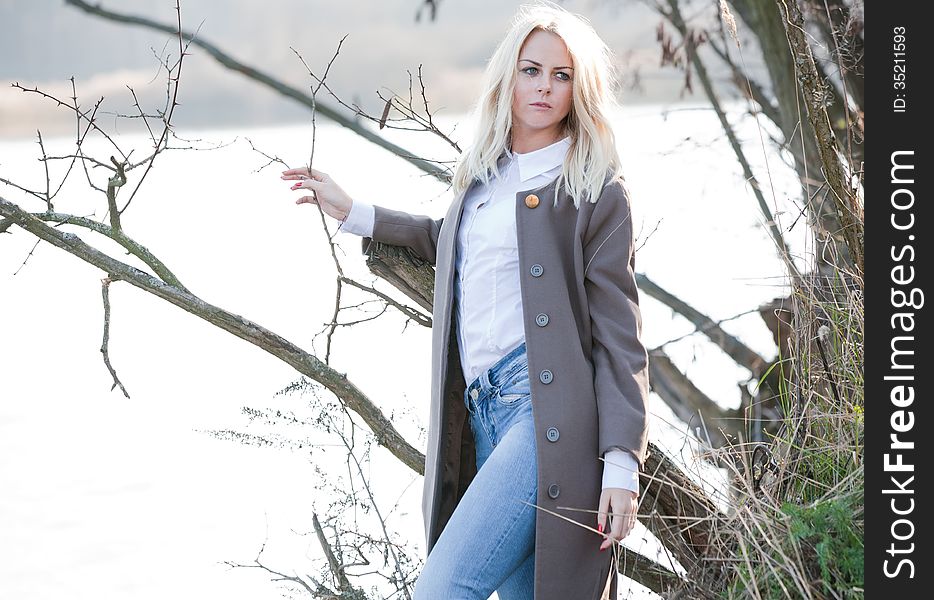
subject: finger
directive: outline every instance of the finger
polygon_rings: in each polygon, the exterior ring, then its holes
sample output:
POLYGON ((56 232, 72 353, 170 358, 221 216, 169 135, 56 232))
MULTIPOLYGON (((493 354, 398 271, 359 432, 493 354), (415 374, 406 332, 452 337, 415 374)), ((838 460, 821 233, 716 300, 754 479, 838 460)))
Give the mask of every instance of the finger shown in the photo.
POLYGON ((637 501, 634 497, 631 502, 631 510, 628 516, 626 526, 623 536, 623 539, 630 534, 633 530, 635 526, 637 519, 637 515, 638 505, 637 501))
POLYGON ((311 196, 304 196, 298 199, 297 199, 295 203, 297 204, 308 203, 313 204, 317 204, 315 197, 311 196))
POLYGON ((598 505, 597 525, 597 529, 602 532, 606 529, 606 519, 609 501, 609 495, 606 491, 602 491, 598 505))
POLYGON ((625 539, 633 531, 634 527, 634 520, 626 520, 626 524, 621 534, 620 540, 625 539))
POLYGON ((283 172, 281 179, 311 179, 319 181, 325 181, 328 176, 323 172, 313 169, 310 170, 305 168, 293 169, 283 172))
POLYGON ((632 530, 634 526, 634 520, 628 516, 620 517, 623 525, 620 534, 619 540, 625 539, 629 535, 632 530))
POLYGON ((621 540, 623 536, 623 531, 628 520, 628 516, 620 513, 619 509, 616 509, 611 518, 612 522, 610 538, 613 540, 621 540))
POLYGON ((321 182, 310 179, 303 179, 291 185, 291 190, 295 190, 303 188, 318 191, 322 185, 321 182))
POLYGON ((610 526, 604 528, 605 537, 600 546, 601 551, 612 545, 612 529, 616 520, 613 516, 614 509, 614 505, 611 500, 611 494, 607 492, 606 495, 606 504, 610 505, 603 508, 606 514, 605 518, 610 526))
POLYGON ((319 181, 324 181, 327 179, 328 175, 322 171, 312 168, 308 170, 311 177, 319 181))
POLYGON ((611 527, 607 538, 601 546, 601 550, 610 547, 614 541, 622 540, 624 529, 626 525, 627 515, 621 513, 620 504, 618 498, 612 504, 612 508, 610 512, 611 527))

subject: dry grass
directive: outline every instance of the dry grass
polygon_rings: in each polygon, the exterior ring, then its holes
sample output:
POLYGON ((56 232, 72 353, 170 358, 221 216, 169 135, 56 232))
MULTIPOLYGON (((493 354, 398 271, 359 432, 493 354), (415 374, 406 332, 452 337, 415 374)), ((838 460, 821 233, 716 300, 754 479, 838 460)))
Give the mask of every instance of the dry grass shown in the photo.
POLYGON ((776 435, 765 444, 740 444, 712 450, 710 458, 728 466, 731 477, 730 492, 733 499, 729 513, 711 516, 712 543, 689 572, 690 581, 668 598, 769 599, 846 599, 863 597, 863 414, 863 283, 837 268, 831 277, 807 277, 792 293, 794 319, 789 346, 773 367, 782 370, 780 400, 786 417, 776 435))

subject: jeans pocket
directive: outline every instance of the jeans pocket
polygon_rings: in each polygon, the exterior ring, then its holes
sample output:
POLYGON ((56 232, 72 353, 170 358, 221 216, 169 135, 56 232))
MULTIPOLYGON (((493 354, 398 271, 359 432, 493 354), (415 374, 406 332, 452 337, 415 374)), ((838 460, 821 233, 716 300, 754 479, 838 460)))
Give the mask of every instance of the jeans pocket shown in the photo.
POLYGON ((497 401, 502 404, 512 406, 531 399, 531 392, 530 383, 528 377, 522 377, 509 383, 500 389, 497 395, 497 401))
POLYGON ((515 406, 531 399, 531 393, 517 394, 500 394, 498 397, 498 401, 502 404, 510 406, 515 406))

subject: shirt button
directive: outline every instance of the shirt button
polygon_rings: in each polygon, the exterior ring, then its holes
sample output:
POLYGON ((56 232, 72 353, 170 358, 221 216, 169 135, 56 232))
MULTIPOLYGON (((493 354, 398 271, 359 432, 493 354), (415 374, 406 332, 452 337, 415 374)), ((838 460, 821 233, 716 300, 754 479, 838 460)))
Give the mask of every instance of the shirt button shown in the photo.
POLYGON ((470 395, 472 399, 476 400, 478 398, 479 394, 479 390, 475 388, 470 391, 470 395))
POLYGON ((547 439, 551 442, 556 442, 559 438, 559 430, 555 427, 549 427, 546 432, 547 439))
POLYGON ((545 384, 551 383, 553 379, 553 373, 549 370, 546 369, 540 372, 540 381, 545 384))
POLYGON ((548 315, 544 313, 541 313, 536 316, 536 324, 541 327, 546 326, 549 321, 548 315))
POLYGON ((530 268, 530 272, 533 277, 540 277, 543 273, 543 267, 539 264, 535 263, 530 268))
POLYGON ((525 203, 527 207, 535 209, 539 204, 539 197, 534 194, 529 194, 525 199, 525 203))
POLYGON ((553 499, 558 497, 560 490, 560 486, 557 484, 551 484, 548 489, 548 493, 549 497, 553 499))

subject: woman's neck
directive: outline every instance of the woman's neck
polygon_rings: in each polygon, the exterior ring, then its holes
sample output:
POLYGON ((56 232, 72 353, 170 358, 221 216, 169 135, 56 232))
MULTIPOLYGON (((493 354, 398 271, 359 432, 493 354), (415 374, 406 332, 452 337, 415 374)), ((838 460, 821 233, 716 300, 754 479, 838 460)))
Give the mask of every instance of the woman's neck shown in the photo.
POLYGON ((524 134, 514 131, 511 141, 511 149, 513 153, 523 154, 535 151, 546 147, 566 137, 567 133, 562 130, 544 130, 524 134))

